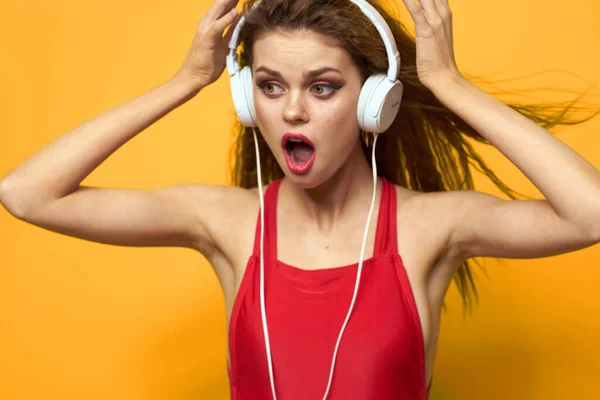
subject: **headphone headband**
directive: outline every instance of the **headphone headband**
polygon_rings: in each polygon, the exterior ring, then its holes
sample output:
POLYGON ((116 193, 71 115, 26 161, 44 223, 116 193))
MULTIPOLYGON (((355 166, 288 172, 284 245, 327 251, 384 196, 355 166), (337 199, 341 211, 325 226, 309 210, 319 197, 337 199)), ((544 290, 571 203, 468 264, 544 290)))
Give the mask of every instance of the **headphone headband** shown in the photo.
MULTIPOLYGON (((378 31, 384 43, 386 50, 389 65, 387 73, 387 78, 392 82, 397 80, 399 73, 401 64, 401 60, 392 32, 382 16, 378 13, 374 7, 364 0, 349 0, 358 6, 364 14, 374 25, 378 31)), ((228 72, 231 76, 240 70, 239 60, 236 50, 239 44, 238 42, 241 28, 245 20, 245 15, 243 15, 236 26, 229 43, 229 47, 230 51, 226 58, 228 72)), ((259 0, 252 6, 251 10, 259 4, 263 0, 259 0)))

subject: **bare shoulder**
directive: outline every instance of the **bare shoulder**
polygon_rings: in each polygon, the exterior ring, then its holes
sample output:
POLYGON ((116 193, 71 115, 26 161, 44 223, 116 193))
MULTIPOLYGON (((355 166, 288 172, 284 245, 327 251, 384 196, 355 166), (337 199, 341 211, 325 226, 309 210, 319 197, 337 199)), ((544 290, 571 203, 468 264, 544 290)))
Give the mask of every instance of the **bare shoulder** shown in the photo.
POLYGON ((464 208, 464 203, 468 195, 463 195, 464 191, 447 191, 423 192, 411 190, 400 186, 396 186, 398 197, 398 212, 410 215, 416 214, 421 218, 427 216, 431 216, 425 221, 435 222, 438 229, 442 229, 451 226, 452 222, 456 217, 464 208))
POLYGON ((445 269, 447 273, 452 274, 452 269, 464 261, 460 249, 452 247, 451 237, 454 231, 455 222, 465 208, 465 197, 458 191, 451 191, 423 192, 411 190, 400 186, 396 186, 398 196, 397 209, 397 223, 398 229, 399 251, 403 250, 409 254, 413 248, 423 249, 415 257, 414 264, 420 266, 422 276, 431 276, 436 270, 445 269))
POLYGON ((194 208, 202 227, 205 231, 202 235, 198 234, 197 249, 211 261, 221 258, 225 258, 226 262, 231 263, 235 262, 235 255, 231 252, 241 240, 253 209, 256 201, 256 196, 252 189, 223 185, 189 185, 190 196, 193 200, 194 208), (210 240, 203 240, 204 236, 208 236, 210 240), (208 250, 203 248, 209 246, 208 250))
MULTIPOLYGON (((198 205, 195 207, 198 211, 211 239, 211 256, 206 256, 224 285, 237 276, 242 276, 248 257, 252 252, 254 237, 260 205, 260 198, 258 188, 244 188, 236 186, 213 186, 211 192, 207 198, 205 189, 199 184, 194 196, 198 199, 198 205), (207 207, 208 203, 213 206, 207 207)), ((269 185, 263 185, 264 194, 269 185)), ((200 239, 197 243, 201 247, 203 243, 200 239)), ((203 235, 197 235, 199 239, 203 235)), ((201 253, 206 254, 198 248, 201 253)))

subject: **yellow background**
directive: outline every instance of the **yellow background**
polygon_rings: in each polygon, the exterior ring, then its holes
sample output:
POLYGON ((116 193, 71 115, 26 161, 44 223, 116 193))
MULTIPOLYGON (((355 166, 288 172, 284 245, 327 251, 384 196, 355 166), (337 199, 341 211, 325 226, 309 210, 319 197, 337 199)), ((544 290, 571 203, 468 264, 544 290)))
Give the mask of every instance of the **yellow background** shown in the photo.
MULTIPOLYGON (((226 369, 225 306, 217 279, 204 258, 192 250, 173 248, 134 248, 103 245, 56 234, 19 221, 0 208, 0 399, 227 399, 229 392, 226 369)), ((0 16, 2 129, 0 147, 0 177, 52 139, 106 110, 158 86, 171 77, 183 62, 200 17, 207 11, 211 1, 28 1, 4 0, 0 16)), ((444 314, 431 399, 501 399, 597 399, 600 392, 600 324, 597 319, 600 314, 600 246, 577 252, 539 260, 486 261, 487 276, 477 269, 481 301, 472 319, 463 320, 458 292, 453 284, 448 293, 449 314, 444 314)), ((598 50, 600 5, 597 1, 519 0, 495 1, 451 0, 454 16, 455 48, 460 71, 488 78, 504 79, 547 70, 563 69, 594 83, 600 78, 600 59, 598 50)), ((179 183, 228 184, 228 155, 233 117, 227 74, 122 147, 86 179, 83 184, 118 187, 148 188, 179 183)), ((600 119, 583 125, 561 128, 559 138, 600 168, 600 119)), ((482 150, 490 166, 514 189, 536 197, 540 193, 502 154, 489 147, 482 150)), ((500 86, 504 89, 548 86, 579 91, 588 86, 583 80, 565 73, 552 73, 500 86)), ((477 189, 498 194, 487 180, 477 179, 477 189)), ((403 20, 413 26, 402 4, 403 20)), ((562 94, 562 101, 574 96, 562 94)))

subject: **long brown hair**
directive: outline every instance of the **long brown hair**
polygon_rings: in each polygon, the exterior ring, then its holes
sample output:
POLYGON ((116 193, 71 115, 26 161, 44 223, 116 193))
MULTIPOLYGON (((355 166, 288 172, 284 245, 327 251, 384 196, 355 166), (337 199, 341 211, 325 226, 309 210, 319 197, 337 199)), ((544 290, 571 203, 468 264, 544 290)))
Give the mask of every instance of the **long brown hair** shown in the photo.
MULTIPOLYGON (((419 80, 416 67, 416 40, 395 15, 400 14, 388 4, 384 7, 380 2, 369 0, 370 4, 380 13, 392 31, 402 62, 399 78, 404 86, 403 100, 397 116, 390 128, 378 137, 376 155, 378 175, 400 186, 422 192, 473 190, 474 186, 470 166, 484 174, 504 193, 512 199, 517 199, 517 193, 505 185, 486 164, 467 139, 489 145, 488 141, 440 102, 419 80)), ((255 9, 249 10, 257 0, 249 0, 244 4, 245 22, 240 31, 241 50, 240 59, 241 66, 251 65, 252 44, 261 35, 276 31, 285 32, 308 30, 337 39, 350 54, 365 78, 371 74, 387 71, 388 63, 384 44, 376 28, 357 6, 348 0, 263 0, 255 9)), ((230 163, 232 159, 231 179, 233 185, 245 188, 258 187, 253 129, 244 127, 237 119, 235 130, 239 132, 231 148, 230 163)), ((575 106, 576 100, 564 105, 507 105, 547 129, 560 125, 572 125, 587 121, 597 115, 600 111, 587 118, 576 120, 566 119, 567 112, 575 106)), ((454 279, 463 301, 463 311, 472 311, 473 295, 478 302, 478 296, 469 261, 465 261, 458 269, 454 279)), ((267 184, 285 175, 259 131, 256 127, 261 164, 262 183, 267 184)), ((373 134, 361 131, 362 147, 370 166, 373 140, 373 134)))

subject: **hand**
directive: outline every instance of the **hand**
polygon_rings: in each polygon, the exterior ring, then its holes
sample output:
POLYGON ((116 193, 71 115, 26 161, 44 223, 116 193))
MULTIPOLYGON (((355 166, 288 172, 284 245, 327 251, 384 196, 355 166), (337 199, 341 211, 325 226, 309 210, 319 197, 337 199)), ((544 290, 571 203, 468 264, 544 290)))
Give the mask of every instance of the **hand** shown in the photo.
POLYGON ((239 0, 215 0, 208 11, 201 19, 190 49, 183 64, 176 75, 190 80, 192 84, 199 89, 209 85, 218 79, 224 70, 226 63, 226 56, 229 51, 228 45, 236 24, 241 17, 235 8, 239 0), (223 36, 224 29, 230 25, 227 35, 223 36))
POLYGON ((415 24, 417 56, 416 64, 419 79, 424 86, 433 91, 438 86, 447 82, 462 78, 455 61, 453 43, 452 14, 447 0, 419 0, 420 6, 416 0, 403 0, 415 24))

